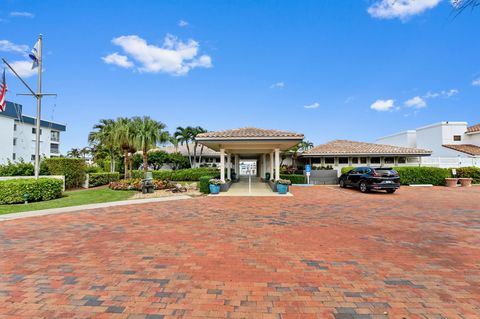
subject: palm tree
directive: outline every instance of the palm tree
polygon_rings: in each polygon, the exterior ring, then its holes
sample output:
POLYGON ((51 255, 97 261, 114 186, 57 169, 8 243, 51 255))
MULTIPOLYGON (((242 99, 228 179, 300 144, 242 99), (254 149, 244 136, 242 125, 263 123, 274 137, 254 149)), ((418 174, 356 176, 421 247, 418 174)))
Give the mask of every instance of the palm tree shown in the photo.
POLYGON ((169 133, 163 130, 167 127, 164 123, 156 121, 147 116, 142 117, 144 118, 137 117, 133 118, 132 123, 135 128, 135 143, 139 149, 141 149, 143 153, 143 169, 145 177, 148 170, 148 150, 155 147, 159 143, 163 143, 169 140, 169 133))
POLYGON ((86 159, 87 155, 90 155, 91 153, 91 148, 87 147, 84 147, 80 149, 80 156, 84 158, 82 159, 86 159))
POLYGON ((70 149, 67 153, 67 157, 76 158, 80 158, 81 153, 81 149, 77 148, 74 148, 70 149))
POLYGON ((307 140, 304 140, 290 149, 289 151, 293 153, 292 156, 292 165, 295 169, 297 168, 296 163, 296 161, 298 157, 298 152, 301 151, 303 152, 310 149, 314 147, 313 143, 307 140))
POLYGON ((174 135, 169 135, 168 141, 174 146, 175 150, 175 152, 178 152, 178 146, 179 142, 174 135))
POLYGON ((135 128, 132 124, 132 120, 128 118, 122 117, 115 120, 114 135, 114 139, 116 143, 121 149, 124 155, 124 172, 125 178, 129 178, 129 153, 134 150, 135 128))
POLYGON ((194 153, 193 155, 194 163, 198 163, 197 164, 201 163, 202 154, 203 154, 204 145, 202 143, 198 160, 197 162, 196 154, 198 145, 198 141, 196 140, 196 136, 199 134, 207 132, 208 131, 199 126, 196 127, 192 128, 191 127, 192 138, 194 142, 194 153))
POLYGON ((190 164, 191 167, 193 167, 192 157, 191 156, 189 145, 193 137, 192 131, 191 127, 182 128, 184 127, 177 127, 176 131, 174 132, 174 136, 181 145, 186 144, 187 151, 190 164))
POLYGON ((110 160, 110 172, 115 172, 115 161, 116 155, 118 151, 118 148, 115 137, 116 122, 112 119, 101 119, 98 123, 93 126, 94 131, 90 132, 88 138, 89 143, 94 145, 93 149, 101 151, 103 149, 107 150, 109 154, 110 160))

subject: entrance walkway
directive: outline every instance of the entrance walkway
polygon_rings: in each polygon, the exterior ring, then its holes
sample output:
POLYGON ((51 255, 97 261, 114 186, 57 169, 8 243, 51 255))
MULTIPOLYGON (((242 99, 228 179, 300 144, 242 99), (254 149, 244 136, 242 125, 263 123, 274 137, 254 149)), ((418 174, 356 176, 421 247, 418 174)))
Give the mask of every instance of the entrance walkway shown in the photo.
POLYGON ((283 195, 273 192, 267 183, 261 182, 259 177, 253 176, 251 178, 251 185, 249 188, 249 180, 248 176, 241 176, 239 182, 233 183, 230 188, 227 192, 222 192, 218 195, 211 195, 214 196, 280 196, 284 197, 289 196, 293 195, 289 193, 283 195))

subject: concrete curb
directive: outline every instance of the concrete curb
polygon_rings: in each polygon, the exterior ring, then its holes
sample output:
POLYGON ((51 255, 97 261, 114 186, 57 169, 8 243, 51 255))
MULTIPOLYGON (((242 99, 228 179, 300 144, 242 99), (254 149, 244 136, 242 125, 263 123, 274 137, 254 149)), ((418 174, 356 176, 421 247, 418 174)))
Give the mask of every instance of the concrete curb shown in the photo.
POLYGON ((0 221, 12 220, 24 218, 57 214, 79 211, 102 208, 113 207, 118 206, 131 205, 151 203, 178 200, 191 199, 192 197, 185 195, 179 195, 175 196, 161 197, 156 198, 140 199, 118 201, 103 203, 91 204, 75 206, 57 208, 23 212, 6 214, 0 215, 0 221))

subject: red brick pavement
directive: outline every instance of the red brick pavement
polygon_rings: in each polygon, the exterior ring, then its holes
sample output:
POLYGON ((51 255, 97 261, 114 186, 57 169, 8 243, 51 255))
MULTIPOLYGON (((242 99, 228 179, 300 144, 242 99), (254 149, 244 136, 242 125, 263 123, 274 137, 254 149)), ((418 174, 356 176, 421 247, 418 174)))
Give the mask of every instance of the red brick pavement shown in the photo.
POLYGON ((403 188, 394 194, 362 194, 357 191, 323 187, 293 188, 294 197, 279 198, 213 197, 102 209, 0 222, 0 318, 326 318, 349 319, 388 318, 480 318, 480 188, 461 189, 433 188, 403 188))

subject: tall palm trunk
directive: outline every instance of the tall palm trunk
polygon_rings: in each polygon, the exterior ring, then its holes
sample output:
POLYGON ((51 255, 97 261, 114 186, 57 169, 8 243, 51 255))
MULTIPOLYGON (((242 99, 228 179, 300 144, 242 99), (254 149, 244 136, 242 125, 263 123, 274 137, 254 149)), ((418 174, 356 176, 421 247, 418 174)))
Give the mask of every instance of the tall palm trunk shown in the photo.
POLYGON ((199 163, 201 163, 203 151, 204 149, 204 145, 202 145, 200 149, 199 159, 199 163))
POLYGON ((144 178, 147 178, 148 164, 148 160, 147 147, 144 147, 143 152, 143 164, 144 178))
POLYGON ((193 168, 191 155, 190 150, 188 143, 188 142, 187 140, 186 146, 189 160, 190 164, 191 167, 193 168))
MULTIPOLYGON (((195 142, 194 145, 193 158, 193 162, 196 168, 197 160, 196 154, 197 152, 197 142, 195 142)), ((193 166, 192 167, 193 169, 193 166)))
POLYGON ((128 149, 124 149, 124 177, 126 180, 129 176, 128 165, 129 160, 128 162, 128 149))

